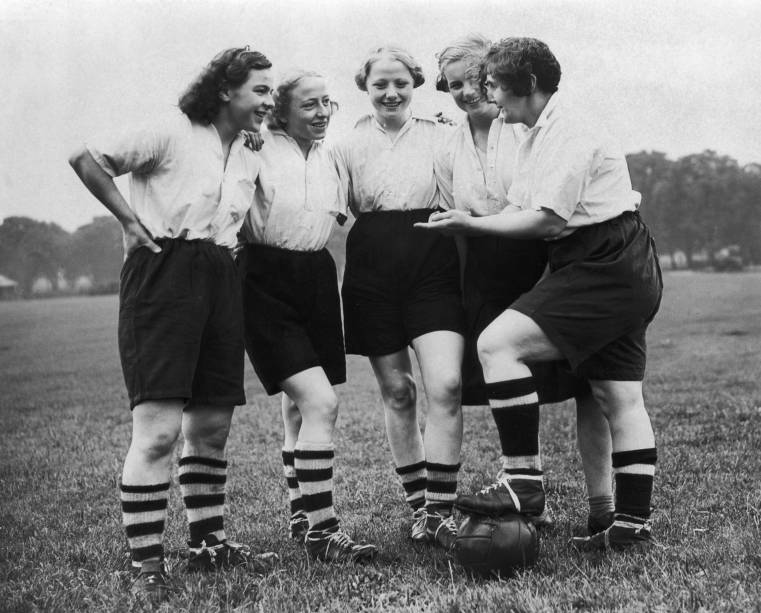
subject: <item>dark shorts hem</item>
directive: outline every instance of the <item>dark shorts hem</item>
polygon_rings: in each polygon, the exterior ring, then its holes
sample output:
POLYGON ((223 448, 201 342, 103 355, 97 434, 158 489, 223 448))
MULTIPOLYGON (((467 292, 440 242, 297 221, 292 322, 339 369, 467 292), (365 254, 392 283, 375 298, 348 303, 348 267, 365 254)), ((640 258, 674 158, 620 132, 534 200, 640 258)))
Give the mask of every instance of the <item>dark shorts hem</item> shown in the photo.
POLYGON ((337 385, 345 383, 347 379, 345 369, 327 369, 316 360, 309 363, 305 362, 299 365, 295 365, 291 368, 283 371, 279 375, 274 375, 266 380, 260 376, 260 381, 266 392, 270 397, 284 391, 280 384, 287 379, 299 373, 312 368, 322 368, 328 380, 331 385, 337 385))
POLYGON ((463 331, 462 326, 456 325, 443 327, 439 326, 427 330, 423 329, 407 342, 402 344, 389 345, 388 351, 385 347, 374 345, 372 351, 366 351, 362 349, 347 347, 346 353, 349 355, 358 355, 366 357, 379 357, 396 353, 412 346, 413 341, 422 336, 433 332, 446 331, 455 333, 463 337, 463 331))

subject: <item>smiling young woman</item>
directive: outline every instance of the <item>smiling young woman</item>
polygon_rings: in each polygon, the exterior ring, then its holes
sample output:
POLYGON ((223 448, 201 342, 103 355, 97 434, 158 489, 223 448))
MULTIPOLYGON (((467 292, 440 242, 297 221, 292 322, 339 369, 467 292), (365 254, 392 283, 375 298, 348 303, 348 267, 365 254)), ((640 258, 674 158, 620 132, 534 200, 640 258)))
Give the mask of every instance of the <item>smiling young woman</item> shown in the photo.
POLYGON ((238 259, 242 282, 246 348, 255 371, 269 395, 282 392, 282 413, 285 431, 282 456, 291 505, 290 535, 305 542, 309 556, 326 561, 367 561, 376 554, 375 546, 355 543, 341 527, 333 505, 334 428, 338 412, 338 399, 332 387, 347 381, 336 267, 326 245, 337 221, 344 223, 346 206, 336 169, 326 145, 322 142, 337 104, 330 99, 325 78, 316 72, 300 71, 287 75, 276 88, 275 105, 261 151, 262 163, 255 198, 244 225, 238 259))
POLYGON ((368 356, 383 397, 387 433, 393 459, 414 515, 411 538, 449 548, 455 540, 456 527, 450 513, 456 492, 462 431, 460 399, 460 365, 463 351, 462 314, 459 293, 459 259, 452 239, 414 230, 414 222, 426 219, 440 204, 433 159, 448 129, 435 121, 414 115, 410 107, 415 89, 425 81, 420 65, 407 51, 394 47, 382 47, 369 54, 354 77, 359 89, 366 92, 373 112, 359 120, 351 134, 336 147, 336 159, 356 221, 347 238, 346 270, 342 289, 347 352, 368 356), (425 437, 421 433, 416 412, 416 390, 408 347, 412 347, 419 364, 428 401, 425 437))

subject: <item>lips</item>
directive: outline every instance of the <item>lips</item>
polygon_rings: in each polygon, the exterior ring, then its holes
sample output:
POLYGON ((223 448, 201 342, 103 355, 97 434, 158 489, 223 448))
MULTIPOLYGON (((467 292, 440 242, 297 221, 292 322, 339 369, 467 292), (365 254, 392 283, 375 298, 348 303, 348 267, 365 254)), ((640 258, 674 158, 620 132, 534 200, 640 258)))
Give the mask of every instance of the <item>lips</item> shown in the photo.
POLYGON ((311 124, 313 128, 319 129, 323 129, 327 128, 328 123, 325 121, 321 122, 316 122, 311 124))

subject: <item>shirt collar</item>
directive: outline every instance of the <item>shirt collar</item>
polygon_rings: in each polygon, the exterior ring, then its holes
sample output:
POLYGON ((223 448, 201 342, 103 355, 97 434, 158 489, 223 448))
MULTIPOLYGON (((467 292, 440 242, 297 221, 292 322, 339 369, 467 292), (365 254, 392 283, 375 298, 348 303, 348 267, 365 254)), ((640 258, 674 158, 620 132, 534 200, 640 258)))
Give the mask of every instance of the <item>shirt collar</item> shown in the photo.
POLYGON ((555 91, 549 99, 536 122, 533 128, 542 128, 549 122, 557 110, 560 103, 560 95, 555 91))
MULTIPOLYGON (((274 136, 282 138, 295 147, 301 153, 300 147, 297 141, 289 135, 281 128, 268 128, 268 132, 274 136)), ((310 151, 319 147, 325 142, 322 140, 313 140, 311 146, 310 151)))

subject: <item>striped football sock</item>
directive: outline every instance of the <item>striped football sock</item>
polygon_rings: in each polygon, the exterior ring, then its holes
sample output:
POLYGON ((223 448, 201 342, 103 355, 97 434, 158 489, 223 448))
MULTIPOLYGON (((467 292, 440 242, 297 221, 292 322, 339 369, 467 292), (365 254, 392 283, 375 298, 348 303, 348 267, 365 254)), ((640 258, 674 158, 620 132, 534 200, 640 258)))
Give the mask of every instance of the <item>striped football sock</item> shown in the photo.
POLYGON ((295 468, 294 459, 294 451, 283 448, 282 453, 282 458, 285 478, 287 483, 290 508, 291 516, 299 511, 303 511, 303 502, 295 468))
POLYGON ((437 511, 442 511, 446 513, 450 513, 456 497, 458 474, 460 468, 460 464, 443 464, 426 462, 425 466, 427 474, 427 486, 425 494, 426 508, 437 511))
POLYGON ((416 510, 420 508, 424 505, 426 500, 427 480, 426 461, 421 461, 409 465, 396 467, 395 471, 399 475, 403 487, 405 491, 405 499, 412 509, 416 510))
POLYGON ((199 547, 209 534, 213 536, 221 543, 226 539, 223 518, 227 469, 227 462, 223 460, 193 456, 180 458, 179 465, 179 481, 186 512, 190 534, 190 543, 192 547, 199 547))
POLYGON ((327 530, 337 528, 338 522, 333 505, 333 476, 334 448, 333 444, 315 443, 298 441, 294 453, 294 464, 303 503, 303 508, 307 515, 310 529, 327 530))
POLYGON ((624 521, 644 524, 649 520, 651 513, 651 501, 657 453, 656 448, 648 448, 612 453, 612 462, 615 478, 615 517, 624 521))
POLYGON ((144 560, 163 560, 163 535, 167 513, 168 493, 170 484, 168 482, 154 485, 130 485, 120 484, 120 494, 122 513, 122 521, 125 529, 133 565, 140 566, 144 560))
POLYGON ((533 376, 518 379, 485 384, 492 413, 498 432, 501 444, 503 472, 510 478, 544 481, 539 448, 539 401, 533 376))

